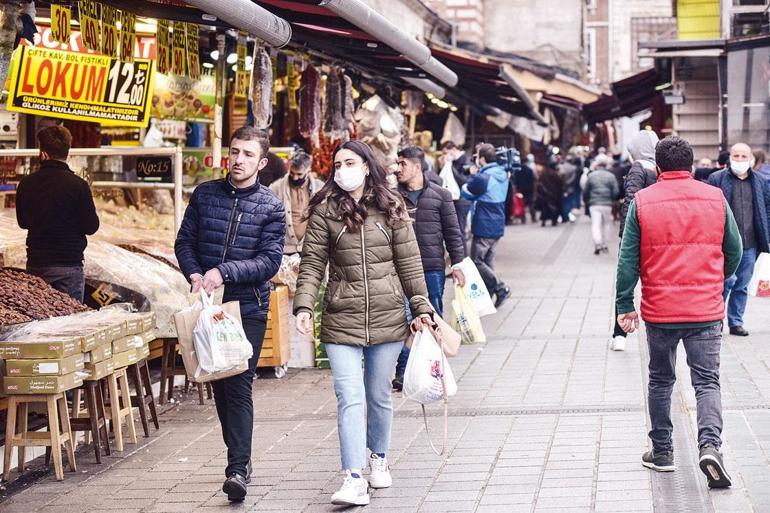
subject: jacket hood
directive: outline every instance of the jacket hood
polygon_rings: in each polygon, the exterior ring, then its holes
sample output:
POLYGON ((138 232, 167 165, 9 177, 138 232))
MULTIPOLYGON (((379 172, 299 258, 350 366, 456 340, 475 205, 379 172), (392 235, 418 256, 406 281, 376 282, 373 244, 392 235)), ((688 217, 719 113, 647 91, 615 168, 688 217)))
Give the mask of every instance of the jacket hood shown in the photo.
POLYGON ((655 148, 659 140, 657 134, 651 130, 643 130, 633 136, 627 147, 627 149, 633 161, 645 160, 655 162, 655 148))

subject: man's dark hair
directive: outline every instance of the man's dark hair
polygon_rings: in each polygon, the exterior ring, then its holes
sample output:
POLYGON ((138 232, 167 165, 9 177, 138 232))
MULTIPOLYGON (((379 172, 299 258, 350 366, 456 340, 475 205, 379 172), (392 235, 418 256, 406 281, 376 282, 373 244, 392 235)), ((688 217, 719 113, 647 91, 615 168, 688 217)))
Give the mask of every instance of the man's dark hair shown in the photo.
POLYGON ((729 162, 730 158, 730 152, 728 151, 721 151, 719 154, 717 161, 718 165, 721 167, 727 166, 729 162))
POLYGON ((669 136, 659 141, 655 149, 655 153, 656 163, 662 172, 673 171, 691 170, 694 158, 692 149, 689 143, 683 138, 676 136, 669 136))
POLYGON ((484 158, 487 164, 494 163, 497 161, 496 156, 496 151, 493 145, 487 143, 479 144, 477 151, 478 151, 479 158, 484 158))
POLYGON ((72 136, 70 132, 66 127, 60 126, 50 126, 39 131, 37 135, 38 143, 41 152, 45 152, 50 159, 63 160, 67 159, 72 143, 72 136))
POLYGON ((450 141, 445 141, 441 146, 442 151, 443 150, 450 150, 458 148, 458 147, 453 141, 449 140, 450 141))
POLYGON ((235 139, 246 141, 256 141, 259 143, 261 150, 261 158, 266 158, 270 148, 270 143, 267 131, 259 129, 255 127, 247 125, 239 128, 234 131, 231 137, 231 141, 235 139))
POLYGON ((312 157, 304 151, 296 151, 292 157, 290 163, 290 168, 297 170, 303 170, 311 166, 312 162, 312 157))
POLYGON ((755 167, 759 167, 761 165, 766 163, 767 159, 767 155, 765 151, 761 149, 760 149, 753 151, 753 155, 755 160, 755 167))
POLYGON ((398 157, 400 158, 416 160, 421 162, 425 160, 425 156, 424 151, 420 148, 416 146, 410 146, 401 149, 398 153, 398 157))

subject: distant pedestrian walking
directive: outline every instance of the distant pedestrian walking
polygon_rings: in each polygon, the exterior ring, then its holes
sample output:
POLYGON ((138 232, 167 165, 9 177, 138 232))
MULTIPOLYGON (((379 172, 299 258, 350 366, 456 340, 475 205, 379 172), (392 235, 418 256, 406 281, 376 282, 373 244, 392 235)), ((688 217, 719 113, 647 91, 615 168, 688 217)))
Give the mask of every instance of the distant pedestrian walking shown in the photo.
POLYGON ((598 155, 592 164, 592 170, 587 176, 586 186, 583 192, 583 199, 588 206, 592 222, 592 233, 594 244, 594 254, 598 255, 603 252, 608 252, 607 243, 609 239, 612 222, 612 206, 620 194, 620 188, 616 178, 609 169, 612 164, 612 159, 606 155, 598 155))
POLYGON ((658 183, 637 193, 629 207, 617 271, 616 307, 620 326, 627 332, 634 332, 640 324, 634 305, 634 290, 640 278, 642 283, 641 315, 646 324, 647 339, 650 356, 648 394, 652 449, 642 456, 644 467, 663 472, 675 470, 672 435, 671 396, 676 377, 676 354, 679 341, 683 341, 697 403, 698 443, 700 451, 699 464, 711 488, 730 487, 731 479, 724 467, 721 453, 722 411, 719 373, 724 305, 722 294, 724 278, 733 274, 741 259, 742 247, 737 225, 729 206, 721 194, 692 177, 693 154, 690 145, 680 137, 667 137, 656 146, 656 161, 661 173, 658 183))
POLYGON ((561 204, 563 192, 563 183, 555 168, 551 163, 547 163, 543 168, 537 181, 535 200, 535 207, 540 213, 541 226, 545 226, 547 222, 551 222, 552 226, 557 226, 561 210, 561 204))

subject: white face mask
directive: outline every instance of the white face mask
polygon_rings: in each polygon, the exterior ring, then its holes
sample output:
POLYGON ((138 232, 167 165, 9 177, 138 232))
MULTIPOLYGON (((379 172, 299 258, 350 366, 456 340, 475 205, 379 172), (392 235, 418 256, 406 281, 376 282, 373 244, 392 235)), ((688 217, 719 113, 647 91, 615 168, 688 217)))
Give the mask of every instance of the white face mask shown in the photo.
POLYGON ((341 167, 335 171, 335 182, 339 187, 347 192, 352 192, 358 189, 364 182, 366 176, 364 171, 363 166, 357 166, 353 167, 341 167))
POLYGON ((749 170, 751 166, 751 162, 747 161, 737 162, 731 159, 730 162, 730 168, 737 176, 742 177, 747 175, 749 170))

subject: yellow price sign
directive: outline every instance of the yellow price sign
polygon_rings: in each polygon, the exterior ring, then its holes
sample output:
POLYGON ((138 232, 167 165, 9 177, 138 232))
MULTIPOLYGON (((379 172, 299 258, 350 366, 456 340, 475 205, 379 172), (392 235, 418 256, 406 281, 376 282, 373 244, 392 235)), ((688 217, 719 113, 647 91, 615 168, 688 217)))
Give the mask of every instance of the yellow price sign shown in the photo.
POLYGON ((172 61, 173 73, 178 76, 182 76, 186 75, 186 57, 185 59, 186 49, 185 24, 181 22, 173 22, 173 40, 172 61))
POLYGON ((117 21, 119 13, 118 10, 113 7, 105 5, 102 5, 102 54, 112 57, 117 57, 117 21))
POLYGON ((71 17, 71 7, 57 4, 51 4, 51 35, 54 40, 61 43, 67 43, 70 37, 71 17))
POLYGON ((250 76, 249 72, 243 71, 238 71, 236 74, 235 97, 242 98, 246 98, 248 95, 248 89, 250 81, 250 76))
POLYGON ((133 62, 134 58, 134 51, 136 39, 136 15, 123 10, 121 21, 121 30, 120 37, 121 45, 120 56, 122 61, 127 62, 133 62))
POLYGON ((199 35, 198 26, 194 24, 186 24, 186 40, 187 50, 188 70, 190 78, 197 80, 200 78, 200 68, 199 45, 199 35))
POLYGON ((171 70, 171 39, 169 30, 170 26, 169 22, 164 20, 158 20, 157 31, 157 69, 160 74, 169 74, 171 70))
POLYGON ((99 6, 97 2, 92 0, 81 0, 79 4, 79 11, 83 45, 88 49, 97 52, 101 51, 100 44, 100 32, 99 27, 100 19, 99 6))

